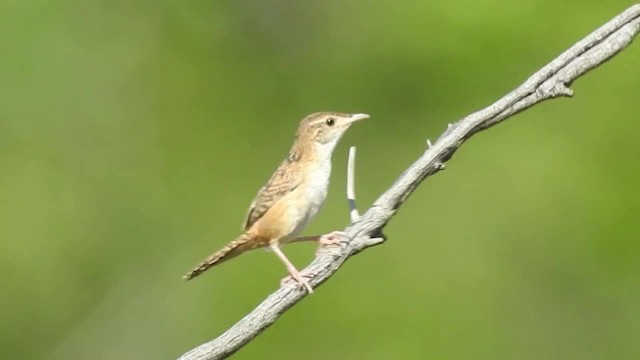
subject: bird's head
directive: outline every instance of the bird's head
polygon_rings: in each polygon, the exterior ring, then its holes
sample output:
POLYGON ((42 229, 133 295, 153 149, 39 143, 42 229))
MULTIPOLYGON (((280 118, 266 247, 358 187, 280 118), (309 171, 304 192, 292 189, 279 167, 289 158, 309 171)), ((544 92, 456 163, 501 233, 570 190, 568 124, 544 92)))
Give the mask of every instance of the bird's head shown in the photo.
POLYGON ((322 148, 328 148, 331 152, 339 140, 349 127, 356 122, 370 117, 366 114, 351 114, 328 112, 319 112, 307 116, 301 121, 296 135, 297 139, 309 143, 313 142, 322 148))

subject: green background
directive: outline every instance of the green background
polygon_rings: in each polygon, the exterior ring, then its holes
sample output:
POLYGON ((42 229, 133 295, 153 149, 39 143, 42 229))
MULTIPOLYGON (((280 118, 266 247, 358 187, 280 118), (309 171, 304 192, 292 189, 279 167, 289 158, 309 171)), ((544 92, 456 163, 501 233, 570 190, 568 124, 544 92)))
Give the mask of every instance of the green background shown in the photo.
MULTIPOLYGON (((0 351, 8 359, 170 359, 221 333, 276 289, 286 270, 273 254, 255 250, 186 284, 180 276, 195 263, 237 235, 248 203, 288 151, 299 118, 319 110, 370 113, 372 118, 353 127, 335 151, 331 190, 324 209, 305 233, 314 234, 343 228, 349 221, 344 193, 347 146, 358 146, 357 188, 359 208, 364 211, 424 149, 426 138, 436 139, 450 123, 495 101, 565 49, 627 7, 628 1, 298 1, 0 1, 0 271, 0 351)), ((449 162, 446 171, 426 180, 386 228, 389 241, 350 260, 336 275, 235 356, 239 359, 638 359, 640 355, 640 207, 638 157, 640 150, 640 44, 636 44, 574 84, 575 97, 543 103, 472 139, 449 162)), ((299 244, 284 249, 300 267, 312 260, 315 244, 299 244)))

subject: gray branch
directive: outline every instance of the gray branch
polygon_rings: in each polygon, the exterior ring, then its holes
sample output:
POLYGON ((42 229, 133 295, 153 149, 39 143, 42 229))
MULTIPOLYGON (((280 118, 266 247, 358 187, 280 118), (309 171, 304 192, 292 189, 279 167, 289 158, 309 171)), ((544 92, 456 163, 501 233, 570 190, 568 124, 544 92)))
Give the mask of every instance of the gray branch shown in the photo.
MULTIPOLYGON (((440 138, 428 148, 360 218, 344 229, 350 239, 339 246, 328 247, 320 253, 304 271, 314 275, 310 282, 314 289, 334 274, 347 259, 369 247, 383 243, 382 230, 403 203, 424 179, 444 169, 444 165, 464 142, 473 135, 498 123, 542 101, 562 96, 572 96, 573 92, 569 87, 574 80, 612 57, 629 45, 640 30, 640 4, 636 4, 625 11, 580 41, 533 75, 519 87, 493 104, 449 126, 440 138)), ((218 337, 191 350, 181 356, 181 360, 224 359, 234 353, 271 325, 286 311, 307 296, 306 290, 299 289, 292 283, 285 283, 242 319, 218 337)))

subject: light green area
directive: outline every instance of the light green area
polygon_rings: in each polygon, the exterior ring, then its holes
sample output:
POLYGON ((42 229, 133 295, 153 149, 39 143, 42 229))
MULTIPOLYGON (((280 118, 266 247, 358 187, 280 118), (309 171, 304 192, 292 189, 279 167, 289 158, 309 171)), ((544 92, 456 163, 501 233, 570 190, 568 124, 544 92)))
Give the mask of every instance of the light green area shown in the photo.
MULTIPOLYGON (((0 317, 2 358, 11 359, 170 359, 225 330, 275 289, 286 271, 274 255, 260 251, 246 254, 187 284, 179 279, 193 264, 237 235, 249 201, 287 152, 298 120, 308 113, 323 110, 370 113, 372 118, 353 127, 336 150, 332 185, 325 208, 306 233, 320 233, 342 228, 348 220, 344 189, 347 146, 358 145, 357 186, 359 206, 364 210, 424 150, 426 138, 436 139, 449 123, 496 100, 562 51, 631 4, 626 1, 363 1, 44 1, 8 0, 0 2, 0 259, 1 278, 0 317)), ((238 359, 640 359, 640 203, 638 157, 640 150, 640 43, 574 84, 575 97, 544 103, 469 141, 448 164, 447 170, 423 183, 385 230, 389 241, 354 258, 334 277, 234 357, 238 359)), ((304 243, 284 249, 301 268, 312 258, 316 246, 304 243)))

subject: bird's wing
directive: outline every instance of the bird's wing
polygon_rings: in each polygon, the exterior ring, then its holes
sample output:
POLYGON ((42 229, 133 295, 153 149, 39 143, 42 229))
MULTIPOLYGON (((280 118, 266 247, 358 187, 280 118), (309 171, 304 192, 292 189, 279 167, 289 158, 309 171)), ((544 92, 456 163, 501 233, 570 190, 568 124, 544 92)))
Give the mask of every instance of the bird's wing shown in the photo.
POLYGON ((280 199, 298 187, 302 180, 302 176, 300 171, 293 171, 292 165, 285 160, 276 171, 266 185, 260 189, 256 197, 249 207, 244 223, 244 229, 247 230, 258 220, 280 199))

